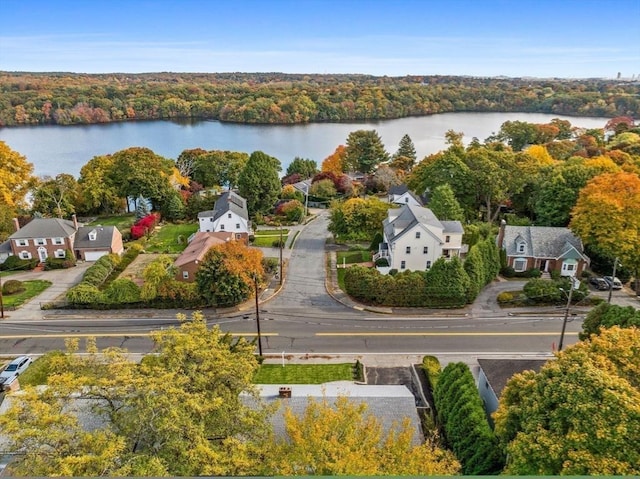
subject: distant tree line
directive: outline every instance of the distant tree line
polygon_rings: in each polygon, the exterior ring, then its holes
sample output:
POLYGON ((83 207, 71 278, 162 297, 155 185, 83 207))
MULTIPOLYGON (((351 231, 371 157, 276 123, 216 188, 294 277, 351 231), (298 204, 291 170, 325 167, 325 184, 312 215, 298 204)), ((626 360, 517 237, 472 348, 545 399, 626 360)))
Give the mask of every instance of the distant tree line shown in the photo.
POLYGON ((134 74, 97 74, 0 72, 0 126, 57 124, 62 125, 104 123, 129 120, 212 119, 229 122, 271 124, 376 120, 435 114, 447 112, 534 112, 563 115, 612 117, 619 116, 639 117, 640 111, 640 86, 636 83, 597 79, 576 80, 434 76, 380 77, 364 75, 296 75, 276 73, 192 74, 160 73, 134 74))

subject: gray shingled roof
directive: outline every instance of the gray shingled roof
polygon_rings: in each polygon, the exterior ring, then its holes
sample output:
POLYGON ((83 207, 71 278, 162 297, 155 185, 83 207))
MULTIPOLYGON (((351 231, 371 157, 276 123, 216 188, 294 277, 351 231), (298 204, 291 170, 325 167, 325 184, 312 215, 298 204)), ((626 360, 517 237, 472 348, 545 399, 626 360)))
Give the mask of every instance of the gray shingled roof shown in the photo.
POLYGON ((410 190, 406 184, 402 184, 400 185, 395 185, 390 187, 388 191, 389 195, 401 195, 405 193, 410 190))
POLYGON ((409 205, 402 205, 400 209, 400 213, 393 219, 386 218, 383 223, 383 227, 387 240, 391 242, 403 235, 407 231, 417 224, 434 227, 450 233, 463 232, 462 225, 457 221, 440 222, 429 208, 409 205), (400 228, 398 234, 394 235, 394 228, 400 228))
POLYGON ((528 226, 516 226, 506 225, 504 235, 503 246, 508 256, 519 256, 541 258, 557 258, 562 256, 571 246, 583 255, 583 248, 581 240, 572 233, 568 228, 558 227, 528 226), (517 243, 518 237, 522 238, 526 242, 525 251, 521 253, 517 251, 517 243))
POLYGON ((0 254, 4 253, 7 254, 12 252, 10 240, 8 240, 1 243, 0 244, 0 254))
POLYGON ((79 228, 74 241, 74 249, 96 248, 109 249, 111 246, 115 230, 115 226, 84 226, 79 228), (96 239, 92 241, 89 238, 89 233, 95 230, 96 232, 96 239))
POLYGON ((17 239, 48 238, 67 238, 74 234, 75 230, 74 224, 72 221, 55 218, 35 218, 8 238, 12 240, 17 239))
MULTIPOLYGON (((387 385, 383 386, 363 385, 347 381, 337 381, 317 385, 303 384, 283 385, 291 388, 291 398, 284 399, 279 397, 279 385, 258 385, 261 399, 268 404, 280 401, 280 407, 271 419, 276 436, 282 437, 285 432, 283 413, 288 406, 296 416, 304 415, 310 396, 319 401, 325 399, 332 404, 341 396, 346 396, 350 401, 358 404, 365 403, 367 407, 366 413, 375 416, 380 422, 383 428, 383 432, 387 433, 400 425, 405 418, 409 418, 414 429, 413 444, 423 443, 421 424, 418 415, 414 396, 404 385, 387 385)), ((246 396, 242 399, 249 405, 252 400, 246 396)))
POLYGON ((514 374, 523 372, 529 370, 539 372, 542 367, 549 360, 527 359, 477 359, 478 362, 497 398, 499 399, 508 381, 514 374))
POLYGON ((198 218, 203 218, 212 217, 216 220, 228 212, 232 212, 248 221, 248 211, 246 205, 246 200, 232 191, 227 191, 219 197, 214 206, 214 210, 203 211, 198 213, 198 218))

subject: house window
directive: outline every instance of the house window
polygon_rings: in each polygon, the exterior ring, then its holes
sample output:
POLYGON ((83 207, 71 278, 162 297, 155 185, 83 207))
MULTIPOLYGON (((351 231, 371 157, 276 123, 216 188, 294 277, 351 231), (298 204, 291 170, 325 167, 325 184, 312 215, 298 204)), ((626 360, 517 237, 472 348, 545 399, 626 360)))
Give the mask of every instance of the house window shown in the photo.
POLYGON ((18 239, 17 241, 16 239, 17 245, 18 246, 28 246, 28 240, 24 239, 18 239))
POLYGON ((236 240, 240 240, 242 236, 241 234, 237 233, 236 232, 235 238, 236 236, 236 240))
POLYGON ((410 254, 411 252, 411 246, 407 246, 406 249, 406 254, 410 254))
POLYGON ((95 241, 97 238, 97 231, 95 230, 91 230, 93 231, 89 232, 89 240, 91 241, 95 241))
POLYGON ((445 238, 445 243, 449 243, 450 241, 450 236, 447 235, 445 238))
POLYGON ((405 197, 405 203, 408 203, 409 202, 409 198, 407 197, 405 197))
POLYGON ((525 248, 526 244, 524 242, 520 242, 519 244, 518 242, 518 247, 517 251, 520 253, 524 253, 525 252, 525 248))
POLYGON ((220 230, 224 230, 225 228, 224 224, 220 224, 220 230))
POLYGON ((232 214, 230 213, 228 213, 228 218, 231 218, 232 216, 232 214))
POLYGON ((240 229, 240 225, 238 222, 236 225, 236 229, 240 229))
POLYGON ((183 279, 188 279, 189 277, 189 272, 187 271, 183 271, 182 274, 183 279))
POLYGON ((55 250, 54 255, 55 258, 65 258, 66 256, 65 250, 61 249, 57 249, 59 250, 55 250))
POLYGON ((431 261, 427 261, 426 264, 426 269, 430 269, 431 265, 431 261))
POLYGON ((35 239, 35 245, 42 246, 42 245, 46 245, 46 240, 43 238, 39 238, 35 239))
POLYGON ((213 222, 215 220, 213 219, 215 218, 211 217, 209 218, 210 222, 213 222))
POLYGON ((32 259, 31 258, 31 253, 27 251, 22 251, 21 253, 20 251, 19 257, 24 260, 32 259))
POLYGON ((521 272, 526 270, 527 262, 528 261, 524 258, 516 258, 513 263, 513 267, 516 272, 521 272))
POLYGON ((419 232, 416 232, 415 237, 416 239, 420 239, 421 235, 421 232, 417 231, 419 232))
POLYGON ((63 243, 63 238, 59 237, 53 239, 53 244, 56 245, 62 245, 63 243))
POLYGON ((405 269, 406 267, 406 263, 405 261, 401 261, 400 269, 405 269))
POLYGON ((424 246, 423 249, 423 254, 428 254, 428 246, 424 246))

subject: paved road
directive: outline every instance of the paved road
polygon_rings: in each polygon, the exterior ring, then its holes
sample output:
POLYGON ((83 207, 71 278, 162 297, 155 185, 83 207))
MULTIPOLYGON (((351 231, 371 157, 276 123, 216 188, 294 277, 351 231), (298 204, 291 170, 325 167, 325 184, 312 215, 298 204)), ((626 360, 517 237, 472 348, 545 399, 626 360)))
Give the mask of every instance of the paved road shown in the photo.
MULTIPOLYGON (((474 304, 462 310, 450 311, 415 310, 381 314, 351 307, 356 305, 343 297, 344 305, 327 295, 325 246, 327 217, 325 212, 300 231, 294 250, 287 250, 289 265, 284 286, 278 295, 260 306, 263 351, 268 354, 310 354, 316 356, 343 354, 353 355, 399 353, 418 356, 428 353, 459 354, 549 354, 558 342, 564 313, 562 309, 524 311, 520 310, 502 311, 494 301, 498 291, 522 288, 518 282, 497 282, 485 289, 474 304)), ((175 311, 127 311, 91 312, 89 317, 82 311, 46 312, 46 319, 42 319, 42 312, 23 310, 0 323, 0 354, 35 353, 64 347, 64 338, 70 335, 86 336, 96 335, 100 347, 114 346, 123 347, 133 352, 148 352, 152 346, 146 335, 147 331, 176 325, 175 311)), ((219 324, 224 331, 253 338, 256 331, 255 312, 250 302, 243 311, 221 312, 205 311, 209 324, 219 324)), ((576 310, 576 314, 568 324, 565 344, 575 343, 585 311, 576 310)), ((625 297, 624 293, 614 292, 614 300, 625 297)))

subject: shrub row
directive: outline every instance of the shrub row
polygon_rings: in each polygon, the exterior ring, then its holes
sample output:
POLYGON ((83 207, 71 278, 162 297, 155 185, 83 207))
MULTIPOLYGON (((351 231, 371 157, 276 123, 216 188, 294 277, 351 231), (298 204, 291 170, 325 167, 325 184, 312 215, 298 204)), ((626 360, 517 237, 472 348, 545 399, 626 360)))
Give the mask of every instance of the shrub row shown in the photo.
POLYGON ((539 278, 542 272, 537 268, 533 268, 520 272, 516 272, 512 266, 506 266, 500 270, 500 274, 506 278, 539 278))
POLYGON ((490 427, 484 410, 483 403, 475 384, 473 376, 467 365, 463 363, 451 363, 445 367, 440 376, 434 391, 434 399, 438 420, 448 444, 462 464, 462 474, 467 475, 482 475, 497 474, 504 468, 504 458, 499 447, 497 439, 490 427))
MULTIPOLYGON (((528 281, 523 288, 523 293, 528 301, 537 304, 561 304, 567 301, 567 294, 572 287, 570 278, 561 278, 557 280, 551 280, 535 278, 528 281)), ((572 301, 577 302, 582 301, 589 293, 586 284, 581 283, 579 289, 572 291, 572 301)))
POLYGON ((457 258, 447 261, 443 258, 438 259, 428 271, 407 271, 399 273, 393 271, 388 275, 382 275, 377 270, 358 266, 354 266, 347 269, 344 277, 346 293, 358 300, 369 304, 404 307, 431 307, 452 308, 461 307, 474 300, 481 289, 497 275, 499 268, 499 255, 497 247, 491 240, 477 242, 471 249, 464 264, 457 258))
POLYGON ((115 304, 135 302, 140 300, 140 291, 138 285, 127 279, 115 280, 120 273, 135 259, 142 250, 142 246, 134 242, 121 257, 114 254, 102 256, 92 266, 88 268, 79 284, 68 290, 66 297, 67 301, 73 305, 115 304), (104 287, 104 292, 99 289, 104 287))
POLYGON ((427 377, 430 386, 432 391, 436 389, 441 372, 441 366, 439 360, 434 356, 425 356, 422 361, 422 367, 427 377))
POLYGON ((7 258, 0 266, 0 270, 5 271, 25 271, 34 269, 39 263, 39 259, 34 258, 27 260, 23 260, 17 256, 13 255, 7 258))

